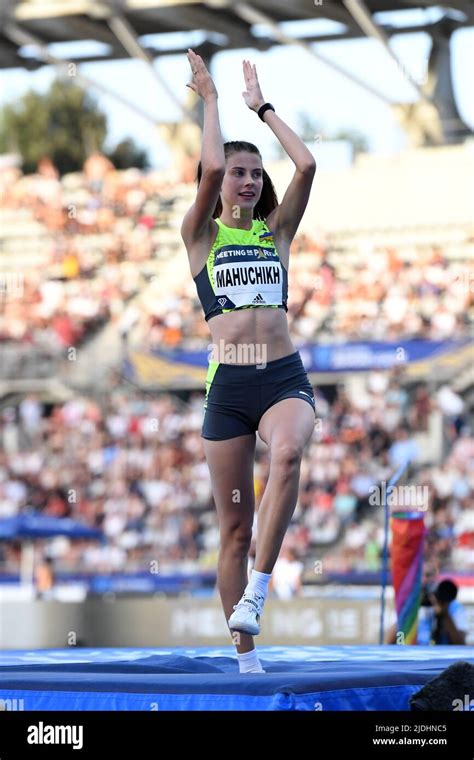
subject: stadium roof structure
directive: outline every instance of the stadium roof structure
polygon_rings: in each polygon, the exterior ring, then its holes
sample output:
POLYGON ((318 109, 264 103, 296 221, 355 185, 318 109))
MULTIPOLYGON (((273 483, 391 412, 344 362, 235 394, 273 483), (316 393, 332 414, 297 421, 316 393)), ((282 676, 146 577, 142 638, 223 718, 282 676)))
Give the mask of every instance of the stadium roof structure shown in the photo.
MULTIPOLYGON (((143 60, 153 68, 154 74, 176 104, 177 100, 171 87, 162 80, 153 64, 155 58, 185 53, 190 45, 209 63, 216 53, 249 47, 263 52, 277 45, 297 45, 390 105, 396 105, 398 118, 419 144, 438 144, 459 142, 472 132, 461 120, 455 103, 451 79, 449 41, 452 33, 461 28, 474 25, 474 3, 470 0, 451 0, 440 6, 438 2, 426 0, 252 0, 248 3, 237 0, 79 0, 3 0, 0 10, 0 68, 20 67, 32 71, 44 65, 61 65, 114 60, 133 57, 143 60), (394 104, 385 93, 377 91, 369 81, 362 81, 320 53, 314 43, 347 40, 366 36, 377 39, 418 92, 418 103, 394 104), (420 83, 407 71, 389 44, 391 36, 421 32, 430 33, 432 44, 426 82, 420 83), (69 46, 67 62, 54 54, 54 43, 74 43, 83 43, 74 50, 69 46), (313 21, 297 31, 289 22, 313 21), (189 42, 189 33, 198 34, 199 42, 189 42), (394 24, 393 12, 405 11, 394 24)), ((198 112, 179 104, 184 116, 199 122, 198 112)))
MULTIPOLYGON (((228 0, 112 0, 2 0, 3 23, 14 21, 46 43, 94 40, 102 42, 109 46, 109 51, 69 59, 77 63, 125 58, 130 55, 111 29, 108 22, 112 16, 123 15, 138 36, 156 34, 202 30, 208 33, 208 40, 217 51, 250 47, 263 51, 282 43, 270 35, 255 34, 258 13, 263 14, 275 24, 312 19, 323 19, 336 22, 333 31, 310 32, 298 38, 306 42, 317 42, 358 38, 367 34, 350 10, 360 4, 335 0, 253 0, 248 3, 228 0), (250 12, 246 21, 241 12, 244 8, 255 13, 253 21, 250 12)), ((375 14, 416 9, 423 11, 440 8, 441 3, 431 0, 365 0, 365 6, 373 18, 375 14)), ((452 0, 442 3, 443 16, 450 19, 453 29, 474 24, 474 3, 470 0, 452 0)), ((39 61, 22 57, 19 47, 3 34, 0 38, 0 68, 19 67, 33 69, 43 64, 39 61)), ((386 37, 402 33, 430 32, 438 22, 427 12, 425 23, 406 22, 399 25, 379 21, 378 25, 386 37)), ((145 49, 153 57, 187 52, 187 44, 167 51, 150 43, 145 49)))

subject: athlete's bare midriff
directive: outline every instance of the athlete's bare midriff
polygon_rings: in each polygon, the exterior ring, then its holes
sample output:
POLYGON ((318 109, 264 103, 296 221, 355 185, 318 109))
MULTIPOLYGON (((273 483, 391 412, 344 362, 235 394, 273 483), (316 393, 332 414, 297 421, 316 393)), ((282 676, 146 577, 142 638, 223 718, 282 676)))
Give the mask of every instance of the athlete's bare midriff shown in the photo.
POLYGON ((261 364, 278 359, 291 354, 296 350, 289 335, 287 317, 285 311, 280 308, 259 307, 239 310, 212 317, 208 322, 212 337, 213 354, 211 358, 216 361, 228 364, 261 364))
MULTIPOLYGON (((284 308, 261 307, 247 308, 216 315, 207 321, 212 337, 212 360, 227 364, 261 364, 287 356, 296 351, 289 334, 287 317, 284 308)), ((188 250, 192 276, 197 276, 217 236, 218 226, 215 221, 211 220, 208 233, 204 238, 194 243, 188 250)), ((275 244, 283 264, 287 269, 289 257, 289 245, 275 234, 275 244)))

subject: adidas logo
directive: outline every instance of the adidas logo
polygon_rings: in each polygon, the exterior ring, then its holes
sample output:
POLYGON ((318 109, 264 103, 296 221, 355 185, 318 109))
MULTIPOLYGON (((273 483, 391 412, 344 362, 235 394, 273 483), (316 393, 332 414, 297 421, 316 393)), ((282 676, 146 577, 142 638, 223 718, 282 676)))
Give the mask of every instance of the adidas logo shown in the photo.
POLYGON ((228 298, 222 297, 218 299, 219 306, 220 305, 222 307, 224 306, 228 298))
POLYGON ((252 303, 265 303, 265 299, 263 298, 261 294, 257 294, 253 300, 252 303))

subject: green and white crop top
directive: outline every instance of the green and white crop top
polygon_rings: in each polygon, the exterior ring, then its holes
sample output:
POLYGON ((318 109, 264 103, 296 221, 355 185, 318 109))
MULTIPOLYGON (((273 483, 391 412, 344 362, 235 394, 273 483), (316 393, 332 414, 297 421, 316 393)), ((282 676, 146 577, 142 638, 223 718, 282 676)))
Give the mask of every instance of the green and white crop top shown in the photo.
POLYGON ((230 228, 217 217, 218 233, 203 269, 194 279, 199 297, 207 320, 219 314, 246 308, 269 307, 287 309, 288 287, 287 271, 281 263, 272 235, 264 221, 254 219, 251 230, 230 228))

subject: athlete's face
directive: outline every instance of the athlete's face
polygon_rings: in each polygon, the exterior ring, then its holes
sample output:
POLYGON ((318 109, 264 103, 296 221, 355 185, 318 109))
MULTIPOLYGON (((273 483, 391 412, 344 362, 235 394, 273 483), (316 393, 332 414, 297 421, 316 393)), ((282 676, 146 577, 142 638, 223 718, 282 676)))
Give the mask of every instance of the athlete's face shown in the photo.
POLYGON ((221 194, 223 203, 229 205, 233 212, 235 207, 246 209, 253 209, 260 197, 263 185, 263 171, 261 158, 255 154, 247 152, 238 152, 230 155, 226 161, 226 169, 222 185, 221 194))

